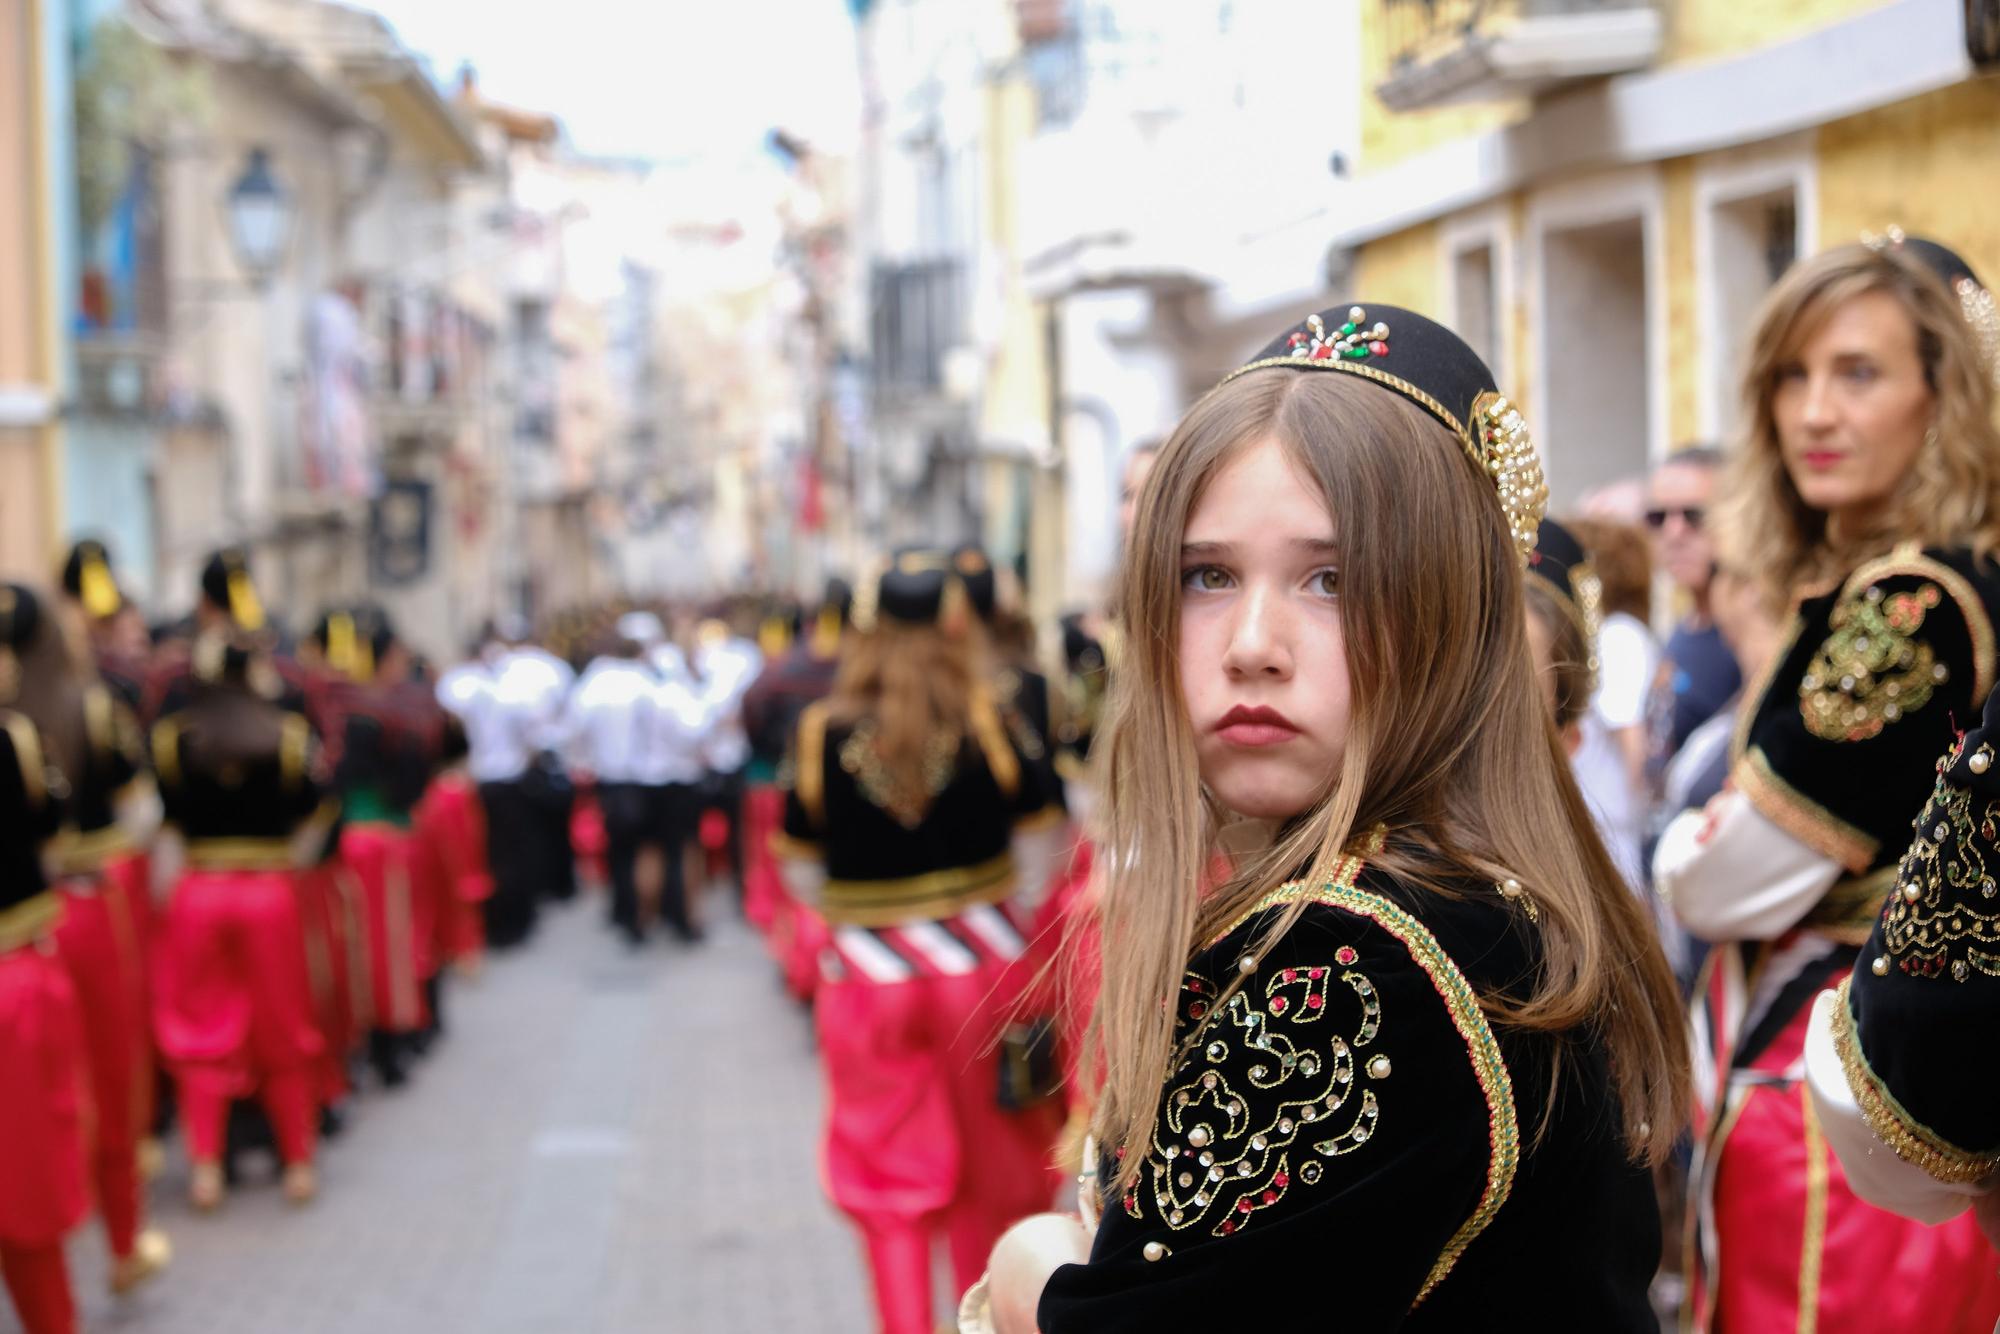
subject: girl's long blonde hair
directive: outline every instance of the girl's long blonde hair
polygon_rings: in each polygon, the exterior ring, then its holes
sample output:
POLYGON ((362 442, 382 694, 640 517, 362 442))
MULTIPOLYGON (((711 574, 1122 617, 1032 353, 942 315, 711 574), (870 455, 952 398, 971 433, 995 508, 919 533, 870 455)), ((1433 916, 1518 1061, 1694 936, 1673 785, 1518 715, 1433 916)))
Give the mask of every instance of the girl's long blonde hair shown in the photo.
MULTIPOLYGON (((1120 576, 1129 637, 1104 740, 1102 980, 1091 1030, 1092 1066, 1102 1082, 1092 1126, 1101 1144, 1131 1147, 1111 1198, 1137 1178, 1173 1056, 1173 998, 1190 955, 1296 872, 1324 881, 1360 832, 1383 827, 1387 843, 1371 860, 1432 894, 1451 895, 1450 880, 1520 878, 1538 907, 1542 967, 1527 998, 1481 997, 1487 1012, 1502 1022, 1556 1033, 1594 1025, 1608 1046, 1632 1155, 1657 1159, 1672 1145, 1687 1101, 1688 1059, 1678 994, 1651 925, 1602 847, 1541 699, 1526 638, 1519 563, 1491 485, 1466 461, 1458 441, 1416 407, 1358 378, 1277 368, 1252 372, 1221 385, 1192 408, 1166 444, 1147 483, 1120 576), (1204 893, 1219 816, 1205 798, 1178 668, 1182 535, 1207 482, 1243 446, 1275 439, 1316 484, 1336 523, 1351 719, 1341 764, 1318 803, 1286 824, 1273 848, 1204 893)), ((1304 905, 1294 903, 1252 950, 1260 953, 1295 922, 1304 905)))
POLYGON ((1734 568, 1759 571, 1766 605, 1781 608, 1803 587, 1836 577, 1901 541, 1916 540, 1927 546, 1968 546, 1985 555, 2000 547, 2000 427, 1995 427, 1995 386, 1959 302, 1921 259, 1898 247, 1876 249, 1857 243, 1834 248, 1794 265, 1768 294, 1758 314, 1741 387, 1743 434, 1719 486, 1715 518, 1719 554, 1734 568), (1779 373, 1842 304, 1872 292, 1886 292, 1897 300, 1916 328, 1918 352, 1936 403, 1934 438, 1922 448, 1876 528, 1830 540, 1826 514, 1805 504, 1784 467, 1772 409, 1779 373))

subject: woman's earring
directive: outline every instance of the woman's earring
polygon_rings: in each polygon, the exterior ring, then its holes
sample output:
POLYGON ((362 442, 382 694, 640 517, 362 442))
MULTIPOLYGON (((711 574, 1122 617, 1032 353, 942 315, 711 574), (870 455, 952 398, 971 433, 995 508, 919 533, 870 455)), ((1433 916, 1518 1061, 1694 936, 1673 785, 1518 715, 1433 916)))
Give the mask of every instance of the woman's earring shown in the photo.
POLYGON ((1935 450, 1938 444, 1937 428, 1935 422, 1927 427, 1924 443, 1925 450, 1935 450))

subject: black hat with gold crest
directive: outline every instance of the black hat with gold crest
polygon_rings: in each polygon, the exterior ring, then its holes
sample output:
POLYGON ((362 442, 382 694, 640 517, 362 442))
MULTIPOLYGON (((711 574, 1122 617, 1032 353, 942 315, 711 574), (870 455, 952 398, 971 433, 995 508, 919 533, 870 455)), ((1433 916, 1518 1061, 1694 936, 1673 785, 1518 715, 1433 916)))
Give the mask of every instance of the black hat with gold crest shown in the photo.
POLYGON ((1494 487, 1519 555, 1525 560, 1536 544, 1537 527, 1545 512, 1548 496, 1542 470, 1521 414, 1501 393, 1485 362, 1455 332, 1415 312, 1380 304, 1359 304, 1313 314, 1272 341, 1257 356, 1225 378, 1224 383, 1251 372, 1275 367, 1349 374, 1394 392, 1423 409, 1456 437, 1467 458, 1494 487))
POLYGON ((1937 277, 1957 302, 1996 389, 2000 389, 2000 304, 1970 265, 1957 251, 1931 238, 1907 235, 1899 226, 1892 225, 1882 233, 1863 232, 1862 244, 1877 252, 1893 251, 1915 257, 1937 277))
POLYGON ((1592 655, 1592 677, 1596 672, 1596 643, 1601 621, 1602 585, 1586 551, 1571 532, 1555 520, 1544 518, 1538 526, 1536 546, 1527 559, 1528 575, 1542 580, 1555 594, 1564 611, 1575 623, 1592 655))
POLYGON ((887 622, 910 626, 937 625, 952 631, 963 618, 969 603, 968 588, 952 554, 933 548, 910 546, 893 551, 872 578, 864 579, 853 600, 852 623, 865 632, 887 622))
POLYGON ((200 587, 204 599, 217 609, 227 614, 236 628, 247 631, 261 630, 265 623, 264 612, 249 572, 247 555, 241 547, 225 547, 212 553, 202 569, 200 587))
POLYGON ((42 611, 39 600, 31 589, 21 584, 0 582, 0 705, 14 700, 20 684, 20 667, 19 654, 36 640, 42 621, 42 611))
POLYGON ((124 607, 125 600, 114 578, 109 552, 104 543, 94 538, 87 538, 74 543, 61 571, 61 586, 66 593, 80 604, 91 617, 101 619, 114 615, 124 607))

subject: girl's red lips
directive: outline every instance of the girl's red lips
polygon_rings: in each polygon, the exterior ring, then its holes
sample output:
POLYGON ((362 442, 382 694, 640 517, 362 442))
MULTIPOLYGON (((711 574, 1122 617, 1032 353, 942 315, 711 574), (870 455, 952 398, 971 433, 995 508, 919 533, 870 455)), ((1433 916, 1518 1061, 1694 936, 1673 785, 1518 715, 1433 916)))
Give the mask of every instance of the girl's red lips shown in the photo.
POLYGON ((1239 705, 1225 713, 1213 729, 1224 740, 1236 745, 1259 747, 1279 744, 1299 736, 1300 729, 1280 712, 1264 706, 1246 706, 1239 705))

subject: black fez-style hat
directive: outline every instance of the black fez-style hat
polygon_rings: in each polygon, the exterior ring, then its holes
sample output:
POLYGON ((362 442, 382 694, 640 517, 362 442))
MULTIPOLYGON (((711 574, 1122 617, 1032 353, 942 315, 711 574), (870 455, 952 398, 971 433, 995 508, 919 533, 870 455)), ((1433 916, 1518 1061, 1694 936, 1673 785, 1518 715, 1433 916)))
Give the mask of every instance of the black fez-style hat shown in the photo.
POLYGON ((950 559, 943 552, 921 548, 903 548, 894 553, 876 581, 873 612, 880 617, 910 625, 931 625, 941 618, 951 589, 959 584, 952 574, 950 559))
POLYGON ((983 548, 977 544, 968 542, 958 545, 951 554, 952 572, 963 585, 971 605, 982 621, 991 619, 997 607, 997 577, 990 560, 983 548))
POLYGON ((1874 251, 1894 250, 1913 256, 1933 273, 1957 301, 1962 315, 1973 332, 1975 342, 1996 389, 2000 389, 2000 305, 1967 261, 1957 251, 1931 238, 1906 235, 1900 227, 1891 225, 1884 234, 1863 233, 1862 243, 1874 251))
POLYGON ((1535 545, 1537 526, 1546 510, 1547 490, 1541 466, 1520 413, 1500 392, 1491 372, 1479 356, 1452 330, 1415 312, 1380 304, 1358 304, 1316 313, 1278 336, 1249 362, 1226 377, 1224 383, 1251 372, 1274 367, 1349 374, 1389 390, 1421 408, 1455 436, 1465 454, 1494 487, 1518 553, 1524 558, 1535 545))
POLYGON ((1597 670, 1597 641, 1601 618, 1602 586, 1585 549, 1571 532, 1554 520, 1545 518, 1539 523, 1535 548, 1527 558, 1527 573, 1542 580, 1556 595, 1560 605, 1581 632, 1589 652, 1593 689, 1597 670))
POLYGON ((11 701, 18 692, 20 677, 18 654, 34 641, 42 620, 40 600, 28 587, 0 581, 0 703, 11 701))
POLYGON ((204 566, 200 580, 201 594, 213 606, 226 613, 238 628, 253 631, 261 629, 265 622, 263 610, 249 573, 247 556, 241 547, 220 548, 211 554, 204 566))
POLYGON ((13 583, 0 583, 0 647, 17 651, 25 648, 34 640, 41 624, 42 610, 39 598, 28 587, 13 583))
POLYGON ((109 552, 104 543, 94 538, 85 538, 74 544, 65 561, 61 575, 61 586, 66 593, 81 604, 90 616, 100 619, 116 614, 124 605, 124 599, 113 577, 109 552))
POLYGON ((331 608, 321 616, 307 640, 321 651, 328 667, 352 680, 364 682, 372 679, 377 664, 395 641, 392 624, 384 611, 372 605, 331 608))

